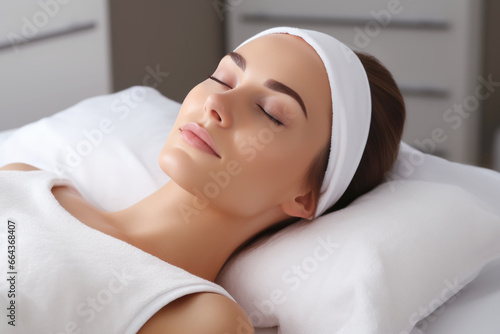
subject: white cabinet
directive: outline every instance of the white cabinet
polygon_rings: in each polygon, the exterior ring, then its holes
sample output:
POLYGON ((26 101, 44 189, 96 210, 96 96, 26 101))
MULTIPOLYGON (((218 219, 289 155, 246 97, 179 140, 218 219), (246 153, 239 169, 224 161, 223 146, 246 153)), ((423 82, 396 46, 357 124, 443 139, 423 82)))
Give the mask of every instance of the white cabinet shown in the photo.
POLYGON ((108 9, 106 0, 73 1, 69 0, 10 0, 0 2, 0 130, 16 127, 52 114, 65 108, 87 97, 111 92, 111 74, 108 9))
POLYGON ((372 54, 382 61, 393 74, 404 95, 407 106, 407 122, 404 133, 404 140, 411 145, 454 161, 475 163, 477 159, 479 104, 487 94, 487 88, 478 77, 480 68, 481 44, 482 1, 474 0, 356 0, 315 0, 307 1, 293 0, 254 0, 250 1, 228 1, 226 10, 227 22, 227 49, 231 50, 248 37, 266 28, 283 25, 313 29, 329 33, 354 49, 372 54))

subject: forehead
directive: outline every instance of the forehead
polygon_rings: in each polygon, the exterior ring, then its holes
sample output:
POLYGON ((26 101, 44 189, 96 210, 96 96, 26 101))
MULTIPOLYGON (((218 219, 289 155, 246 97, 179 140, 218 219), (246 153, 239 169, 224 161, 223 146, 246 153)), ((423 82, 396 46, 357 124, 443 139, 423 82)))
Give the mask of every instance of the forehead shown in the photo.
POLYGON ((298 92, 304 100, 308 109, 315 109, 319 108, 324 109, 331 110, 331 105, 330 88, 326 70, 321 59, 314 49, 300 37, 287 34, 269 34, 251 41, 236 50, 239 53, 247 60, 247 70, 258 76, 262 77, 263 80, 274 79, 282 82, 298 92))

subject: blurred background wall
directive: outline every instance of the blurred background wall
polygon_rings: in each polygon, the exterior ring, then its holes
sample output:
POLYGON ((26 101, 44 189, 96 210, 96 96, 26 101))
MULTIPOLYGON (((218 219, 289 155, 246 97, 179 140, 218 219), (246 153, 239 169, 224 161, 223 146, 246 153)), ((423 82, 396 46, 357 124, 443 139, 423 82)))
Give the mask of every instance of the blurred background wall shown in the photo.
POLYGON ((223 22, 216 13, 211 1, 203 0, 179 1, 151 0, 147 1, 129 0, 110 0, 110 15, 113 79, 113 87, 115 91, 124 89, 133 85, 143 84, 144 78, 152 71, 161 71, 163 82, 151 82, 161 93, 181 103, 188 91, 198 83, 206 78, 207 73, 211 73, 223 54, 224 50, 224 39, 223 22))
POLYGON ((391 70, 402 89, 408 106, 408 121, 405 130, 405 141, 425 151, 456 161, 500 169, 500 86, 492 86, 487 98, 478 99, 474 90, 485 80, 500 81, 500 53, 497 35, 500 31, 500 0, 309 0, 194 0, 188 1, 90 0, 82 1, 60 0, 8 0, 0 2, 0 130, 17 127, 66 108, 86 97, 118 91, 133 85, 150 85, 168 97, 180 102, 191 88, 212 72, 221 57, 243 39, 260 30, 275 25, 294 25, 329 32, 353 48, 374 54, 391 70), (456 105, 466 107, 465 111, 456 109, 456 105))
POLYGON ((17 127, 64 109, 85 98, 110 92, 112 88, 111 54, 109 30, 109 19, 107 2, 100 0, 72 1, 67 0, 0 0, 0 130, 17 127))
POLYGON ((264 29, 278 25, 295 26, 322 31, 337 38, 353 49, 374 55, 391 71, 403 94, 407 109, 407 121, 403 136, 405 142, 427 153, 438 155, 450 160, 476 164, 480 160, 479 145, 482 102, 490 98, 491 92, 487 91, 483 95, 485 77, 480 77, 484 46, 484 2, 468 0, 359 0, 355 1, 335 0, 311 0, 307 2, 296 0, 254 0, 250 1, 232 1, 228 11, 226 31, 228 49, 234 47, 242 40, 264 29))
MULTIPOLYGON (((481 135, 478 149, 480 153, 478 164, 484 166, 500 171, 500 86, 488 99, 484 101, 481 117, 481 123, 479 129, 481 135)), ((500 15, 500 1, 496 0, 487 0, 484 7, 484 38, 483 61, 482 73, 484 77, 491 74, 495 81, 500 81, 500 15)))

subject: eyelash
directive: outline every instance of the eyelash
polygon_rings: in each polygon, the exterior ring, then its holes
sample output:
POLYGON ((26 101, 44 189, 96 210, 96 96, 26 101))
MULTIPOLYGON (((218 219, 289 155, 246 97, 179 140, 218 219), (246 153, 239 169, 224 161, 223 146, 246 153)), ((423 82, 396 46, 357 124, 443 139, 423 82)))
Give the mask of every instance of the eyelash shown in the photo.
POLYGON ((208 78, 214 81, 231 89, 234 88, 224 82, 218 79, 211 75, 208 75, 208 78))
POLYGON ((283 125, 283 123, 277 119, 275 118, 270 114, 261 106, 258 103, 257 105, 267 118, 276 125, 281 126, 283 125))
MULTIPOLYGON (((270 121, 279 126, 283 126, 283 123, 277 119, 275 118, 264 109, 261 105, 257 104, 257 105, 259 108, 270 121)), ((232 87, 226 83, 218 79, 212 75, 208 75, 208 78, 218 83, 231 89, 234 88, 232 87)))

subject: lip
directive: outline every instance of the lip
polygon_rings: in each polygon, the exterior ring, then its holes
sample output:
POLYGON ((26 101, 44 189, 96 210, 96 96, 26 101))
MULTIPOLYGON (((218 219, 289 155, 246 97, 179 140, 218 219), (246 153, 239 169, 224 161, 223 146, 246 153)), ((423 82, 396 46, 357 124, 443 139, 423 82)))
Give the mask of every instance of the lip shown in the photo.
POLYGON ((182 138, 189 144, 194 147, 201 150, 213 155, 219 158, 221 158, 216 149, 212 138, 206 129, 194 122, 191 122, 184 125, 180 128, 182 138))

